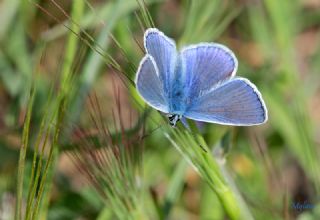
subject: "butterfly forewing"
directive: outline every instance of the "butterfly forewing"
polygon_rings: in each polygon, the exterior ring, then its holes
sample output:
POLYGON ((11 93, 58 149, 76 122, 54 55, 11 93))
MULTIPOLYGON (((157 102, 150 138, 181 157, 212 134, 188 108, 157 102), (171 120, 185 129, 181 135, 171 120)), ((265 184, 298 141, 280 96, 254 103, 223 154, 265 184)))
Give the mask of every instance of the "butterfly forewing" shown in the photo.
POLYGON ((189 89, 188 96, 193 99, 202 94, 206 92, 212 88, 217 84, 222 81, 232 78, 235 74, 237 69, 238 63, 232 51, 222 45, 213 43, 201 43, 201 44, 185 47, 181 52, 182 66, 186 85, 189 89))
POLYGON ((159 71, 159 77, 163 84, 163 88, 165 92, 169 91, 171 86, 170 87, 170 82, 172 82, 172 77, 174 73, 175 64, 176 60, 176 53, 177 55, 176 49, 175 42, 156 29, 152 28, 146 31, 144 38, 144 43, 146 51, 154 59, 156 64, 159 71))

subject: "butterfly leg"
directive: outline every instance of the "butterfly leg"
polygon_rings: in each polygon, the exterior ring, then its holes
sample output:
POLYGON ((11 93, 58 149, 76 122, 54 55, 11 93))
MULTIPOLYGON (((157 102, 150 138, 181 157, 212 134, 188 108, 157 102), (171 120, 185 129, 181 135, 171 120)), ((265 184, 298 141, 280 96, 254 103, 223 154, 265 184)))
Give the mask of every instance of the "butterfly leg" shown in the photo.
POLYGON ((170 125, 173 127, 175 127, 177 123, 182 117, 181 115, 175 114, 168 114, 167 116, 169 120, 170 125))

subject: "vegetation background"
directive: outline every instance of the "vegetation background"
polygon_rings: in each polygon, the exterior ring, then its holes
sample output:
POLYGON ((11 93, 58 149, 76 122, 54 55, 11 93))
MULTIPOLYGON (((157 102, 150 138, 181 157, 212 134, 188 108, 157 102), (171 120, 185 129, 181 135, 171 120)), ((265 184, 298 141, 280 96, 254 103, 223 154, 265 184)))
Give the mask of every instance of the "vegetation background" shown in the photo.
POLYGON ((204 219, 287 219, 316 220, 320 219, 320 50, 320 0, 111 0, 75 0, 71 1, 55 0, 1 0, 0 5, 0 219, 204 219), (262 126, 246 127, 237 127, 203 124, 198 128, 190 121, 191 132, 180 126, 174 129, 168 126, 166 119, 154 110, 147 107, 138 97, 132 84, 138 64, 145 52, 141 48, 144 30, 153 25, 177 41, 178 46, 206 41, 223 43, 234 51, 239 61, 238 76, 246 77, 256 84, 265 99, 269 112, 269 121, 262 126))

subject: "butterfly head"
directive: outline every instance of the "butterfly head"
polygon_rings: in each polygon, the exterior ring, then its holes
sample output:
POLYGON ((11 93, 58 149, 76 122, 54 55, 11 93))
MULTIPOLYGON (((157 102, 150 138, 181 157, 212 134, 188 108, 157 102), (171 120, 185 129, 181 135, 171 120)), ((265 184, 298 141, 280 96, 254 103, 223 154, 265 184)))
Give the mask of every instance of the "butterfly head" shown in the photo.
POLYGON ((182 116, 177 114, 168 114, 167 116, 169 120, 170 125, 173 127, 175 127, 177 122, 181 119, 182 116))

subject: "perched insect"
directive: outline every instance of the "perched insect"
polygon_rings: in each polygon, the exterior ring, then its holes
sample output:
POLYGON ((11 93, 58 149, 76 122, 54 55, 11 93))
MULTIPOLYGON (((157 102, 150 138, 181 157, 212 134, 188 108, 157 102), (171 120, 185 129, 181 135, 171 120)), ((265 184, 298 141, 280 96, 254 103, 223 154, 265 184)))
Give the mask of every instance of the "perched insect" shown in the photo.
POLYGON ((228 125, 247 126, 261 124, 267 121, 267 109, 260 93, 255 86, 248 79, 235 77, 238 65, 238 62, 233 52, 223 45, 214 43, 202 43, 185 47, 178 52, 174 41, 155 28, 151 28, 146 31, 144 37, 144 45, 147 53, 141 61, 137 72, 135 81, 137 90, 147 104, 160 111, 166 113, 171 125, 175 126, 178 121, 184 117, 198 121, 228 125))

